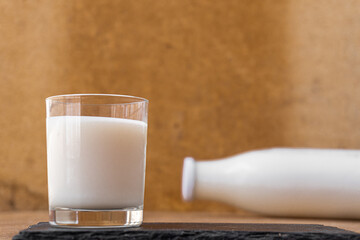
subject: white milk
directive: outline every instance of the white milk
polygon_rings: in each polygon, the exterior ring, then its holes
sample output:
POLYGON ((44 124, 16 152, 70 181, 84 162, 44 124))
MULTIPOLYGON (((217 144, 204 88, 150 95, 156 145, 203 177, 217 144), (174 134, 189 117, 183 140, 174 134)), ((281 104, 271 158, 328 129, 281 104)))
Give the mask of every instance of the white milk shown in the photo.
POLYGON ((147 124, 141 121, 115 118, 78 116, 59 116, 47 118, 48 177, 49 193, 49 204, 50 210, 59 207, 64 208, 87 209, 99 209, 142 208, 144 193, 145 159, 147 128, 147 124))

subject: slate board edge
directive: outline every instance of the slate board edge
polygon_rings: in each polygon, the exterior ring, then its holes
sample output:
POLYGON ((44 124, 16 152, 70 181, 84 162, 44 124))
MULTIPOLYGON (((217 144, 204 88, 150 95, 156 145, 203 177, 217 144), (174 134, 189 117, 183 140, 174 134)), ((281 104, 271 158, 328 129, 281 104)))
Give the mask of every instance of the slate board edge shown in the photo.
MULTIPOLYGON (((62 239, 91 239, 94 237, 94 239, 113 239, 117 237, 124 239, 142 239, 146 238, 151 239, 168 239, 181 237, 183 239, 193 239, 194 237, 202 239, 206 238, 211 239, 221 238, 224 239, 245 239, 249 238, 254 239, 332 239, 360 239, 360 235, 354 232, 333 227, 324 226, 334 230, 338 230, 342 233, 301 232, 285 232, 263 231, 249 232, 251 231, 227 230, 193 230, 171 229, 158 229, 144 230, 140 231, 134 228, 113 228, 102 229, 103 231, 99 231, 99 229, 79 228, 69 229, 73 231, 66 231, 70 228, 52 228, 53 231, 35 230, 33 229, 42 224, 49 224, 47 223, 37 223, 39 224, 29 226, 29 228, 20 231, 18 235, 14 236, 12 240, 43 239, 49 239, 49 237, 58 237, 62 239), (86 235, 86 238, 85 237, 81 235, 86 235)), ((309 224, 307 225, 320 226, 324 225, 314 224, 309 224)))

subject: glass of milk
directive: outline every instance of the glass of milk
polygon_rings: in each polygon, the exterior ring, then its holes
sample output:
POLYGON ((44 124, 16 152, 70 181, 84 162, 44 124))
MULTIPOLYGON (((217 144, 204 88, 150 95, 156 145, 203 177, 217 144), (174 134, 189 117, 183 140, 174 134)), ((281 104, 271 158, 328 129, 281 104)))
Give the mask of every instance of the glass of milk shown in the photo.
POLYGON ((98 94, 74 94, 53 96, 46 99, 47 121, 47 157, 50 224, 56 226, 81 227, 131 227, 141 225, 143 218, 143 208, 146 152, 148 108, 148 100, 142 98, 122 95, 98 94))

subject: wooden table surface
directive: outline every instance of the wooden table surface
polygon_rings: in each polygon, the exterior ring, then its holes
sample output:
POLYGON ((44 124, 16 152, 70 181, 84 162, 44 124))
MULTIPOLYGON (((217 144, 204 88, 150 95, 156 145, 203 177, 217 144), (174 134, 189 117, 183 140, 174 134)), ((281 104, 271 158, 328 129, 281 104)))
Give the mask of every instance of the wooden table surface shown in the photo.
MULTIPOLYGON (((315 224, 319 224, 336 227, 360 233, 360 220, 345 220, 323 219, 305 219, 283 218, 270 218, 247 215, 240 214, 224 213, 189 212, 144 212, 144 222, 210 222, 217 223, 221 222, 226 223, 274 223, 315 224)), ((35 223, 48 221, 48 215, 46 211, 35 211, 33 212, 0 212, 0 239, 10 239, 20 231, 35 223)))

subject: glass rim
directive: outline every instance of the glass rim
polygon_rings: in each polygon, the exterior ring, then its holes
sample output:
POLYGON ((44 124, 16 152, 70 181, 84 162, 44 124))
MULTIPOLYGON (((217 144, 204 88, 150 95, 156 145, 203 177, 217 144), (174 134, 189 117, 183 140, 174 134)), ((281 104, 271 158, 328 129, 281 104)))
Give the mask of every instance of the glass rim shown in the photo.
POLYGON ((127 103, 113 103, 116 104, 129 104, 139 102, 144 102, 148 103, 149 101, 149 100, 144 98, 130 95, 111 94, 100 94, 92 93, 90 94, 66 94, 50 96, 45 99, 45 101, 61 101, 61 99, 66 98, 64 99, 75 97, 88 97, 86 96, 93 97, 115 97, 131 99, 138 100, 133 102, 127 103))

